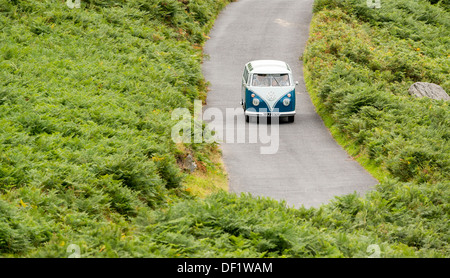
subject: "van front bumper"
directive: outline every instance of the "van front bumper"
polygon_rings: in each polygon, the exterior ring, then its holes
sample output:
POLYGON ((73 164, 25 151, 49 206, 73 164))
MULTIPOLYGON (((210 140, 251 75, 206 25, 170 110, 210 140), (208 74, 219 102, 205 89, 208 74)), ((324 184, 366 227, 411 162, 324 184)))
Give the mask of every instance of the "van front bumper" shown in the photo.
POLYGON ((246 110, 244 113, 245 116, 253 116, 272 117, 282 117, 289 116, 293 116, 297 113, 295 111, 283 112, 262 112, 252 111, 246 110))

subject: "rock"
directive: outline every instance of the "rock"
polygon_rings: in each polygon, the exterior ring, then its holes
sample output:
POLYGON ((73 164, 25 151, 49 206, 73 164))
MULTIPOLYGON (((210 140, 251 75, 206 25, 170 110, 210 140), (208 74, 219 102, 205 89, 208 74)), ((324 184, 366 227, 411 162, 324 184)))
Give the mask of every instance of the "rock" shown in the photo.
POLYGON ((408 90, 410 94, 416 97, 427 97, 432 99, 441 100, 450 100, 450 97, 445 91, 442 87, 436 84, 424 82, 417 82, 413 84, 412 84, 408 90))
POLYGON ((197 165, 194 160, 192 156, 190 155, 192 154, 188 154, 184 162, 185 166, 185 168, 189 169, 189 170, 191 173, 194 172, 197 167, 197 165))

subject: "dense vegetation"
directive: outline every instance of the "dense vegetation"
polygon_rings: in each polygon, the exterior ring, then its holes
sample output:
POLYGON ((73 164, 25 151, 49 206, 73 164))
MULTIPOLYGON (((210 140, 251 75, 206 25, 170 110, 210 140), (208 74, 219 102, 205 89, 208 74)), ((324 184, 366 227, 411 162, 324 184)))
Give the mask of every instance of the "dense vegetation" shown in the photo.
POLYGON ((313 28, 308 50, 305 54, 305 62, 322 110, 334 120, 336 126, 359 146, 363 146, 370 158, 400 180, 420 183, 448 181, 450 172, 449 155, 450 124, 448 103, 444 101, 435 101, 428 99, 415 99, 408 94, 408 87, 418 81, 437 83, 450 93, 449 72, 450 19, 448 13, 423 1, 383 1, 382 9, 368 9, 352 3, 357 1, 318 1, 315 8, 329 7, 330 3, 336 2, 335 9, 325 10, 317 15, 317 20, 313 28))
POLYGON ((408 87, 418 81, 435 83, 443 87, 446 92, 450 93, 450 16, 448 8, 442 1, 432 5, 426 1, 381 1, 380 9, 368 9, 365 1, 343 0, 318 0, 314 6, 315 15, 311 28, 311 34, 304 57, 306 76, 309 90, 320 113, 334 132, 343 139, 354 156, 362 157, 381 179, 377 192, 370 193, 363 203, 361 199, 346 207, 356 214, 367 209, 367 202, 384 203, 379 209, 378 214, 366 219, 379 219, 373 227, 380 238, 404 243, 421 251, 430 247, 449 256, 450 224, 449 220, 450 188, 450 112, 448 102, 425 98, 417 99, 409 95, 408 87))
POLYGON ((184 0, 82 1, 82 9, 68 9, 62 1, 0 0, 0 131, 0 255, 19 257, 67 257, 69 244, 79 245, 82 257, 368 257, 371 245, 376 244, 382 257, 411 256, 449 256, 449 200, 449 124, 450 116, 447 102, 411 98, 406 90, 413 81, 430 81, 441 85, 449 93, 449 12, 439 5, 424 1, 384 0, 380 10, 368 9, 364 1, 336 0, 316 0, 310 38, 304 58, 308 88, 322 116, 353 146, 361 157, 366 157, 384 178, 376 190, 361 198, 355 194, 339 197, 319 208, 287 208, 285 204, 268 199, 220 192, 203 199, 193 197, 182 184, 186 176, 179 161, 190 152, 200 164, 210 169, 217 167, 209 159, 212 146, 204 144, 175 145, 170 138, 171 112, 175 107, 192 107, 192 99, 204 97, 206 86, 199 68, 202 60, 201 46, 216 15, 228 1, 184 0))
POLYGON ((176 146, 171 139, 171 111, 178 107, 192 107, 192 100, 204 98, 207 89, 201 72, 202 46, 217 14, 229 1, 123 0, 82 0, 80 9, 69 9, 64 1, 0 0, 0 248, 0 254, 26 255, 32 250, 50 242, 59 245, 63 255, 65 246, 79 237, 100 240, 104 235, 116 229, 126 232, 130 224, 126 222, 138 214, 141 208, 158 208, 187 193, 182 185, 184 174, 179 162, 190 152, 200 163, 211 164, 207 156, 211 147, 202 145, 176 146))

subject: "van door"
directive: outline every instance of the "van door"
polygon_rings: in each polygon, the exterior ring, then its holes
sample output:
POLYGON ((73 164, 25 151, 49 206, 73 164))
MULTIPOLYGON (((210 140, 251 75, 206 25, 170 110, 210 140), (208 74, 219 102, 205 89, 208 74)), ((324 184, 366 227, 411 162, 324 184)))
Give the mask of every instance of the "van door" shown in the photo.
POLYGON ((241 106, 242 104, 245 111, 245 97, 246 87, 248 83, 249 76, 249 72, 247 68, 247 66, 245 66, 242 78, 241 93, 241 106))

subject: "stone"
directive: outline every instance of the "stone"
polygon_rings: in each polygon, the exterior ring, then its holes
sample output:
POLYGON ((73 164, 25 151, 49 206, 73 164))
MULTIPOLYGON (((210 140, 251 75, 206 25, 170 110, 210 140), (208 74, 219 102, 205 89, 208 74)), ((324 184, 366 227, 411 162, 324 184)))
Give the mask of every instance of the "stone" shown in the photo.
POLYGON ((416 97, 427 97, 432 99, 441 100, 450 100, 450 97, 441 86, 437 85, 438 84, 423 82, 417 82, 413 84, 412 84, 408 90, 410 94, 416 97))
POLYGON ((188 154, 184 162, 185 168, 189 169, 189 170, 191 173, 194 172, 197 167, 197 165, 194 160, 192 156, 190 155, 192 154, 188 154))

